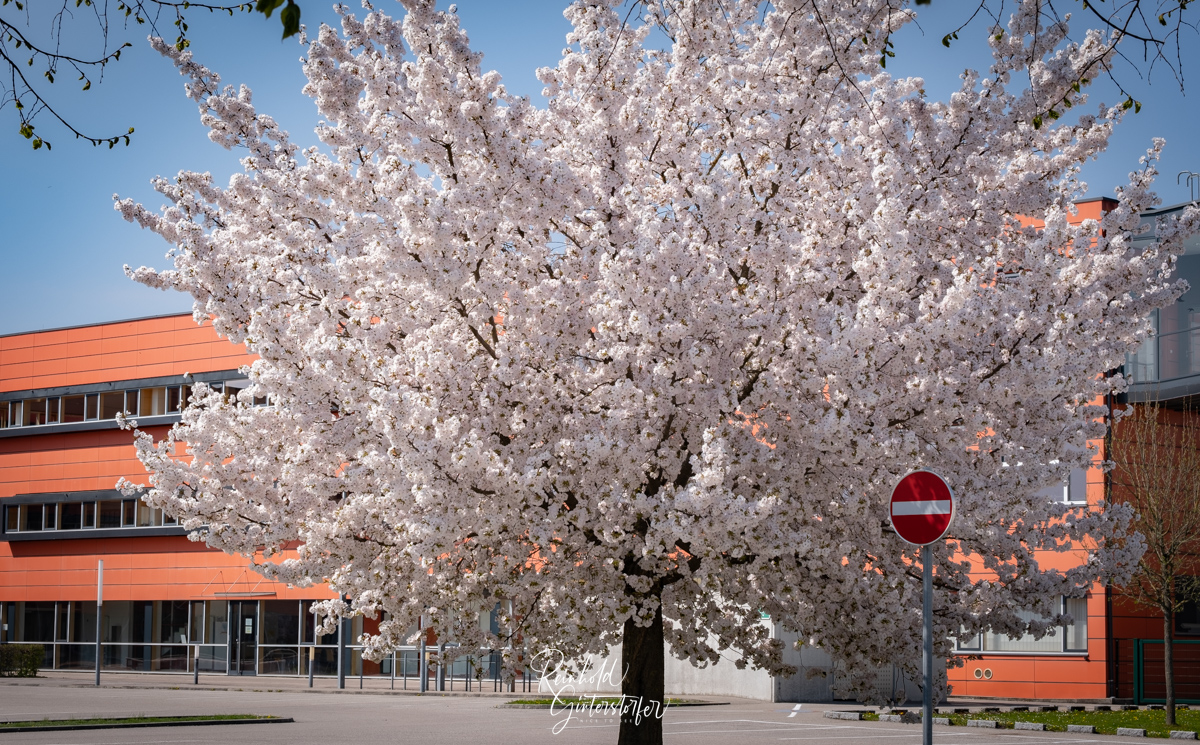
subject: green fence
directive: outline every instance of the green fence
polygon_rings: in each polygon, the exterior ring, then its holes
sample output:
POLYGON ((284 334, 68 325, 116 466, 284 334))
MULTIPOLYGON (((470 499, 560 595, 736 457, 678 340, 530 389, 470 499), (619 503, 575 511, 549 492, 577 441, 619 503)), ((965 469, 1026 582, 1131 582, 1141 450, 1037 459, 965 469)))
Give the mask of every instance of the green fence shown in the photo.
MULTIPOLYGON (((1135 639, 1133 648, 1134 696, 1136 704, 1165 703, 1165 680, 1163 645, 1162 639, 1135 639)), ((1186 704, 1200 704, 1200 640, 1177 640, 1173 642, 1174 647, 1173 662, 1175 684, 1176 702, 1186 704)))

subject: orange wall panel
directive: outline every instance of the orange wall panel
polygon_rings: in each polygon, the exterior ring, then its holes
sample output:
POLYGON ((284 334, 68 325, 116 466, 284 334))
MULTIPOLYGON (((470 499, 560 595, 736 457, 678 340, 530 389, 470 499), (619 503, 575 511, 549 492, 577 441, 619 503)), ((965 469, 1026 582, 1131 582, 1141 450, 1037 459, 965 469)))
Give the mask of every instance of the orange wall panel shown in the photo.
POLYGON ((68 329, 36 332, 0 337, 0 392, 68 385, 76 385, 232 369, 254 361, 243 346, 231 344, 217 335, 209 322, 198 326, 189 313, 163 317, 133 320, 68 329))

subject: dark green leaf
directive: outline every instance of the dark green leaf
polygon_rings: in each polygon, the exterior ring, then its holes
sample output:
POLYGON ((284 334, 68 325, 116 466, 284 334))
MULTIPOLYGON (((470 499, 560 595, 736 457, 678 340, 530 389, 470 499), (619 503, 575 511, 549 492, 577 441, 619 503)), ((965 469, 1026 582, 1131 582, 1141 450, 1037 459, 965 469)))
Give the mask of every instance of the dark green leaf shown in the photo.
POLYGON ((301 8, 291 0, 288 0, 287 6, 281 12, 280 18, 283 25, 283 33, 282 38, 286 39, 298 33, 300 29, 301 8))
POLYGON ((284 0, 257 0, 256 6, 256 10, 264 14, 268 18, 271 16, 274 10, 283 4, 284 0))

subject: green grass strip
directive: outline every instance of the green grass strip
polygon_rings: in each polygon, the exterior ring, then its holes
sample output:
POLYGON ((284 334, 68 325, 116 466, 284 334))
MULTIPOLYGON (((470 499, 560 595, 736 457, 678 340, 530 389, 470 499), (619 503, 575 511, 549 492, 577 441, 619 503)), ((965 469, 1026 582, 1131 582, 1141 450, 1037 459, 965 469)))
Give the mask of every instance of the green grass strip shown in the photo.
POLYGON ((7 722, 0 722, 0 729, 16 729, 32 727, 59 726, 76 726, 167 723, 197 721, 274 719, 276 717, 247 714, 221 714, 219 715, 170 716, 111 717, 74 719, 49 719, 7 722))
MULTIPOLYGON (((1165 724, 1165 710, 1040 712, 1031 711, 983 712, 967 714, 943 714, 935 713, 935 717, 949 718, 953 726, 966 726, 968 720, 989 720, 998 722, 1002 728, 1012 728, 1017 721, 1045 724, 1048 731, 1066 731, 1068 725, 1093 725, 1097 734, 1115 735, 1118 728, 1145 729, 1148 737, 1169 737, 1169 731, 1192 731, 1200 734, 1200 711, 1177 709, 1175 725, 1165 724)), ((864 713, 864 720, 878 720, 878 714, 864 713)), ((919 714, 919 709, 908 710, 919 714)))

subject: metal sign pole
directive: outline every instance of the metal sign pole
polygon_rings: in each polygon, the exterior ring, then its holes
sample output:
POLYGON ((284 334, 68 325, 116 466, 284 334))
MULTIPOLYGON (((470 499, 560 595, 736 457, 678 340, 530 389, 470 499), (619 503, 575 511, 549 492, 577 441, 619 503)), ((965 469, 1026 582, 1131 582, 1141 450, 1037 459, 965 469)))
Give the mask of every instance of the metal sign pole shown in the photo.
POLYGON ((923 745, 932 745, 933 689, 934 678, 933 663, 932 577, 932 548, 927 544, 922 547, 923 577, 923 675, 924 679, 923 690, 923 708, 922 725, 923 745))
POLYGON ((418 664, 419 686, 419 691, 424 694, 428 689, 428 663, 426 645, 426 641, 423 633, 419 643, 419 655, 418 664))
POLYGON ((101 636, 103 593, 103 560, 99 560, 97 574, 97 593, 96 626, 95 667, 95 685, 100 687, 101 665, 101 636))
POLYGON ((338 633, 337 663, 338 665, 337 688, 340 690, 345 688, 345 662, 346 642, 345 619, 339 620, 338 633))

